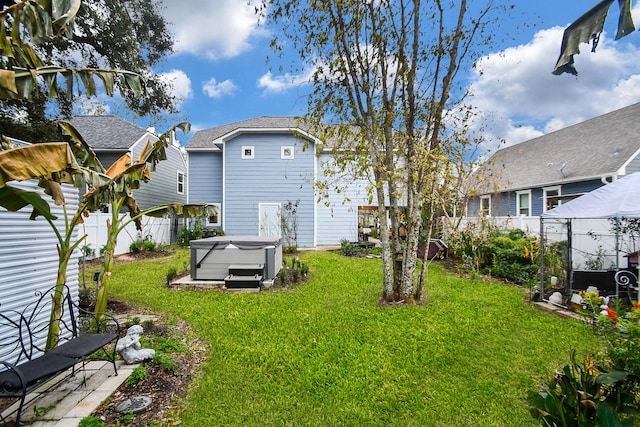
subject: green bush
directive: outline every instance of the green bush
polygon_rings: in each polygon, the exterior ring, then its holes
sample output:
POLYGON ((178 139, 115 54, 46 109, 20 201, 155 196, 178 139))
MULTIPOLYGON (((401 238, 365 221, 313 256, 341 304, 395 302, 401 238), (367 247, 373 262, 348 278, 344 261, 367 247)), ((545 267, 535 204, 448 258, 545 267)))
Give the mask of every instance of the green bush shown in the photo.
POLYGON ((502 278, 525 285, 530 285, 538 281, 538 259, 539 245, 536 239, 523 237, 520 233, 508 231, 504 234, 490 239, 488 246, 492 254, 492 261, 491 265, 487 270, 492 276, 502 278))
POLYGON ((541 420, 542 426, 633 426, 635 414, 637 410, 635 399, 625 386, 629 377, 629 373, 618 371, 607 371, 597 366, 591 357, 587 356, 582 364, 575 362, 575 352, 571 352, 570 362, 553 379, 542 385, 541 390, 536 392, 530 392, 528 400, 532 416, 541 420))
POLYGON ((157 242, 150 240, 136 240, 130 244, 129 250, 133 253, 148 252, 153 252, 157 250, 158 246, 157 242))
POLYGON ((343 256, 355 256, 357 253, 357 248, 355 244, 346 239, 342 239, 341 244, 340 251, 343 256))
POLYGON ((129 377, 127 379, 127 384, 130 386, 137 384, 145 378, 147 374, 146 370, 143 366, 139 366, 135 368, 134 368, 131 373, 129 377))
POLYGON ((472 274, 483 273, 525 285, 530 285, 537 282, 539 273, 539 242, 535 239, 527 236, 522 230, 512 229, 501 231, 488 223, 484 222, 479 224, 471 224, 465 229, 451 235, 449 241, 450 254, 463 261, 461 268, 461 273, 472 274))
MULTIPOLYGON (((599 316, 598 323, 599 330, 602 336, 607 340, 609 345, 606 350, 606 356, 612 370, 624 371, 630 374, 630 381, 636 393, 640 393, 640 306, 637 302, 632 310, 626 313, 618 315, 599 316)), ((618 303, 619 308, 614 307, 614 313, 623 313, 624 308, 618 303)))
POLYGON ((169 354, 158 351, 157 350, 153 358, 153 362, 161 366, 165 370, 170 372, 176 374, 178 367, 178 365, 174 358, 169 354))
POLYGON ((449 253, 454 257, 458 259, 465 260, 465 266, 475 272, 479 272, 491 266, 492 262, 492 253, 489 242, 494 237, 499 236, 499 230, 494 226, 485 220, 478 224, 471 223, 463 230, 452 233, 449 238, 449 253))

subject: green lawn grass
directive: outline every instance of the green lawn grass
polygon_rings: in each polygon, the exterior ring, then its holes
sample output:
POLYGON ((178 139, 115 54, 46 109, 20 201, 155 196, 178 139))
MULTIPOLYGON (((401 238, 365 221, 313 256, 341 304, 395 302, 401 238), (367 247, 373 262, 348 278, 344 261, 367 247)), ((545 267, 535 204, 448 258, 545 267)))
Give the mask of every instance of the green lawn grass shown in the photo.
POLYGON ((332 252, 304 252, 300 259, 311 268, 310 281, 290 289, 251 293, 236 293, 207 290, 178 290, 165 287, 166 273, 172 267, 183 269, 188 262, 188 251, 181 250, 176 256, 115 266, 110 297, 122 299, 187 320, 211 350, 200 376, 181 405, 182 426, 226 425, 327 426, 343 425, 450 426, 539 426, 529 414, 525 400, 527 393, 567 363, 572 347, 580 354, 596 351, 599 341, 583 323, 546 313, 528 303, 522 288, 489 281, 462 279, 434 264, 429 270, 428 303, 420 306, 378 307, 377 302, 381 289, 381 264, 379 260, 343 257, 332 252))

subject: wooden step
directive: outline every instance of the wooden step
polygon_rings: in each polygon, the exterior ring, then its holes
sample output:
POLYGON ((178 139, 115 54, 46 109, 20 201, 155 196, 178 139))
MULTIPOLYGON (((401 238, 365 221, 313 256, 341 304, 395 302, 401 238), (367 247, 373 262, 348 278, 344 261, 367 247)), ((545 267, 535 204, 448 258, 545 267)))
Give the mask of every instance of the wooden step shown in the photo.
POLYGON ((228 274, 236 276, 252 276, 257 275, 264 276, 264 264, 233 264, 228 266, 228 274))
POLYGON ((257 274, 249 276, 245 275, 232 275, 230 274, 224 279, 226 288, 231 289, 254 288, 259 288, 262 282, 263 276, 257 274))

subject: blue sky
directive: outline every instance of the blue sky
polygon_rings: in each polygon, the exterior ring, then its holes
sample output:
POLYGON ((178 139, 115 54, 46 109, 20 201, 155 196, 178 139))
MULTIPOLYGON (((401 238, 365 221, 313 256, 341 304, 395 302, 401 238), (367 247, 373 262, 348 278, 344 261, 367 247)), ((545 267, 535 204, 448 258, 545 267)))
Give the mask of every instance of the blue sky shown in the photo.
MULTIPOLYGON (((616 41, 612 40, 617 26, 618 6, 616 1, 611 7, 602 38, 595 53, 590 53, 590 45, 584 44, 575 59, 578 77, 567 74, 555 77, 551 73, 559 54, 563 31, 566 26, 596 4, 599 0, 528 0, 516 2, 516 10, 525 14, 521 22, 504 22, 505 29, 527 22, 508 43, 483 59, 483 75, 471 72, 466 77, 475 95, 472 102, 486 114, 489 125, 485 133, 491 139, 503 138, 509 146, 640 101, 640 31, 616 41)), ((265 59, 271 55, 269 30, 258 25, 251 6, 245 0, 164 0, 166 16, 176 40, 176 53, 156 70, 173 82, 175 93, 181 99, 180 110, 183 117, 192 123, 193 131, 254 117, 304 114, 307 105, 304 98, 306 77, 270 71, 265 59)), ((636 24, 640 27, 640 6, 636 5, 633 11, 636 24)), ((113 110, 112 113, 126 118, 126 112, 113 110)), ((185 144, 193 133, 180 137, 185 144)))

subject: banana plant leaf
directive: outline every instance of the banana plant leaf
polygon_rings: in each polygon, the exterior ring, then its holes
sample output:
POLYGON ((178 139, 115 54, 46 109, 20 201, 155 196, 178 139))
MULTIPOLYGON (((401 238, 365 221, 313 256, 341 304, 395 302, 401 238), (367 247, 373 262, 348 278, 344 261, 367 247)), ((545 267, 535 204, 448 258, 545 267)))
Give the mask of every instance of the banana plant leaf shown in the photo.
POLYGON ((0 152, 0 186, 12 181, 21 181, 33 179, 55 180, 62 183, 75 184, 72 175, 80 172, 80 168, 68 144, 64 142, 55 142, 29 145, 0 152))
POLYGON ((5 185, 6 186, 0 187, 0 206, 11 212, 16 212, 28 205, 32 206, 34 209, 31 214, 30 219, 35 219, 39 214, 49 220, 55 220, 58 218, 50 212, 49 204, 36 192, 28 191, 5 185))
POLYGON ((171 216, 181 218, 189 218, 198 217, 203 218, 217 214, 217 207, 213 205, 199 204, 183 204, 178 203, 174 204, 170 204, 149 209, 148 216, 157 217, 162 217, 171 216))

